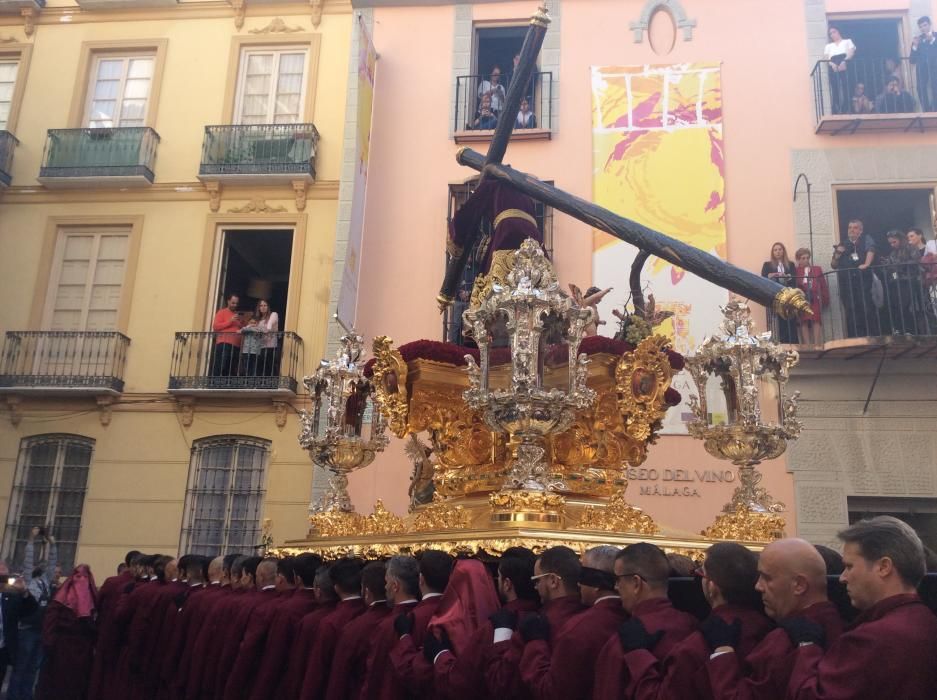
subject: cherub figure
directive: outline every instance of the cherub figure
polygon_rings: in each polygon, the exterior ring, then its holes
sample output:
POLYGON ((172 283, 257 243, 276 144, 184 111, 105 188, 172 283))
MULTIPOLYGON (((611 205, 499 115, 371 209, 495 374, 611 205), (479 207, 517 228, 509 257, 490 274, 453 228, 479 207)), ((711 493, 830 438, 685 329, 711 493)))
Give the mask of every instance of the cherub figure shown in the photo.
POLYGON ((584 307, 588 306, 592 308, 594 313, 594 318, 593 322, 585 326, 584 337, 594 336, 598 334, 598 326, 605 325, 606 322, 600 319, 599 313, 597 308, 600 301, 614 288, 609 288, 602 290, 594 286, 589 287, 584 295, 577 285, 570 283, 569 288, 572 296, 577 305, 584 307))

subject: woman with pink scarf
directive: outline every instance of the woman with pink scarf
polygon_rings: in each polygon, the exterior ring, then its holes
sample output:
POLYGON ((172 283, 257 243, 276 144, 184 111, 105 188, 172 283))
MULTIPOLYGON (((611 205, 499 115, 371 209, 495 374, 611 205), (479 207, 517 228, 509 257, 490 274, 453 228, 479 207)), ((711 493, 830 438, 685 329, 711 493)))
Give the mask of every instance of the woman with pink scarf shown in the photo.
POLYGON ((90 568, 83 564, 77 567, 57 592, 44 617, 42 639, 45 652, 45 658, 39 676, 36 694, 37 700, 86 700, 94 651, 97 590, 90 568))

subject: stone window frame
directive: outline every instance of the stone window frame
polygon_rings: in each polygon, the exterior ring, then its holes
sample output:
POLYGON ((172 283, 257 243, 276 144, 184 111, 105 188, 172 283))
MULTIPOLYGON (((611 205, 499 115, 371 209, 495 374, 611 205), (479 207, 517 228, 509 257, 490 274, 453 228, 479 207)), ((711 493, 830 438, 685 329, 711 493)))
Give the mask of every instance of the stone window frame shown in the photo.
POLYGON ((15 59, 18 63, 17 72, 13 90, 9 116, 4 130, 15 135, 24 95, 27 81, 32 52, 32 45, 24 43, 0 44, 0 58, 7 59, 15 59))

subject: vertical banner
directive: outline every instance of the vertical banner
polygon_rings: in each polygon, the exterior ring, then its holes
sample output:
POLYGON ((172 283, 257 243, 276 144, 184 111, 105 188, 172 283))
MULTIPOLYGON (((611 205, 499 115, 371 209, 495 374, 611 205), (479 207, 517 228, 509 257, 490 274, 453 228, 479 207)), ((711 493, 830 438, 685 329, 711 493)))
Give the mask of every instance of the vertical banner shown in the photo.
POLYGON ((342 280, 336 311, 340 321, 350 328, 356 322, 356 316, 364 225, 374 85, 377 56, 370 36, 360 15, 358 16, 357 100, 355 161, 356 165, 353 180, 353 192, 350 219, 342 280))
MULTIPOLYGON (((606 208, 725 259, 726 252, 725 195, 721 79, 720 63, 696 63, 676 65, 592 67, 593 200, 606 208)), ((728 301, 728 292, 654 256, 647 261, 642 277, 646 295, 654 294, 657 310, 673 311, 674 316, 657 329, 672 338, 676 351, 687 354, 720 324, 720 306, 728 301)), ((602 334, 614 335, 618 321, 610 312, 629 301, 628 277, 637 249, 603 232, 595 231, 593 246, 593 284, 601 288, 615 288, 603 301, 602 318, 608 320, 602 334)), ((684 402, 667 413, 662 433, 686 434, 685 420, 689 415, 687 396, 695 391, 685 371, 674 379, 674 387, 684 396, 684 402)))

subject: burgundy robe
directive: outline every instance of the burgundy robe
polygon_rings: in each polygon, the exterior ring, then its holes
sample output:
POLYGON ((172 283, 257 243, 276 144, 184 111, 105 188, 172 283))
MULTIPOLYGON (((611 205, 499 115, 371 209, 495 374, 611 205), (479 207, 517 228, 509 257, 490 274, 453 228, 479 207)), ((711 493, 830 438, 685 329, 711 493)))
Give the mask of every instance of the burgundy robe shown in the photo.
POLYGON ((425 597, 413 608, 414 624, 412 632, 401 639, 394 633, 395 640, 390 652, 389 659, 393 674, 404 690, 405 697, 424 697, 431 694, 433 682, 433 669, 422 653, 422 646, 430 620, 439 608, 442 601, 442 595, 435 595, 430 597, 425 597))
POLYGON ((386 601, 378 601, 371 604, 363 613, 346 625, 345 629, 340 634, 331 665, 328 687, 325 696, 326 700, 356 700, 360 697, 364 682, 369 646, 374 631, 391 615, 391 609, 386 605, 386 601))
POLYGON ((306 669, 306 660, 309 656, 315 641, 319 626, 324 618, 336 608, 338 602, 332 601, 319 606, 300 620, 297 627, 293 645, 289 655, 286 671, 281 679, 278 687, 277 696, 292 699, 297 698, 301 689, 306 669))
POLYGON ((49 605, 43 618, 42 641, 45 656, 40 670, 36 696, 37 700, 86 700, 88 691, 93 661, 95 634, 92 618, 79 618, 71 608, 54 600, 49 605))
POLYGON ((186 598, 165 657, 162 671, 163 683, 170 698, 180 698, 184 696, 184 689, 192 653, 206 612, 222 592, 228 590, 219 583, 214 583, 207 586, 191 589, 186 598))
MULTIPOLYGON (((779 627, 767 634, 758 646, 743 658, 737 653, 723 653, 708 661, 707 668, 712 696, 715 700, 773 700, 783 698, 792 671, 794 659, 794 648, 786 632, 779 627), (750 669, 748 675, 743 677, 743 660, 746 668, 750 669)), ((827 645, 834 643, 842 633, 843 623, 836 606, 827 600, 813 605, 795 614, 821 625, 825 631, 827 645)))
POLYGON ((354 619, 365 612, 364 601, 359 597, 340 601, 333 611, 324 617, 319 625, 311 651, 306 661, 306 669, 299 696, 300 700, 318 700, 324 696, 328 686, 329 674, 338 640, 343 629, 354 619))
POLYGON ((532 697, 538 700, 555 700, 580 698, 584 700, 591 698, 595 674, 595 664, 601 650, 626 616, 618 595, 600 600, 580 614, 574 616, 554 636, 550 644, 543 640, 534 640, 526 644, 520 662, 521 676, 532 697))
MULTIPOLYGON (((245 590, 225 587, 212 601, 203 614, 203 623, 192 645, 192 651, 188 658, 188 670, 185 676, 185 700, 207 700, 214 691, 215 676, 213 672, 216 667, 222 639, 219 635, 225 622, 236 613, 239 603, 249 593, 245 590)), ((183 657, 183 668, 187 664, 183 657)))
POLYGON ((148 648, 144 650, 143 683, 146 698, 154 700, 158 697, 161 686, 162 667, 170 647, 172 633, 181 604, 188 589, 188 584, 181 581, 173 581, 166 585, 161 593, 154 610, 155 621, 150 634, 148 648))
POLYGON ((110 699, 119 700, 128 697, 143 698, 145 693, 142 687, 142 675, 145 651, 150 645, 156 610, 165 584, 155 579, 136 587, 132 593, 121 601, 122 607, 117 611, 120 636, 120 655, 117 661, 118 666, 115 681, 108 690, 110 699))
MULTIPOLYGON (((290 600, 295 590, 279 592, 272 588, 261 592, 265 599, 253 609, 249 616, 242 639, 237 649, 226 681, 223 687, 223 699, 228 700, 246 700, 249 696, 264 654, 269 632, 279 607, 290 600)), ((267 694, 274 689, 270 687, 267 694)))
POLYGON ((246 694, 249 690, 249 686, 246 682, 254 664, 259 663, 258 650, 266 636, 267 626, 272 616, 272 606, 276 604, 278 595, 274 587, 255 592, 249 597, 228 626, 215 673, 215 698, 225 698, 229 688, 235 697, 240 697, 240 692, 246 694))
MULTIPOLYGON (((508 697, 515 698, 530 697, 521 677, 520 662, 525 647, 519 632, 515 631, 511 639, 492 644, 485 660, 485 683, 489 694, 495 697, 508 697)), ((550 601, 543 605, 540 613, 546 617, 550 627, 551 641, 573 616, 583 613, 584 608, 578 596, 566 596, 550 601)))
POLYGON ((129 569, 119 575, 110 577, 104 582, 98 592, 97 611, 97 640, 91 680, 89 688, 89 698, 104 698, 105 686, 109 680, 111 671, 114 667, 117 653, 115 616, 121 599, 132 591, 137 582, 129 569))
MULTIPOLYGON (((706 663, 711 653, 708 644, 700 631, 695 631, 677 644, 669 654, 660 661, 649 651, 642 649, 624 654, 630 680, 626 695, 635 700, 665 700, 670 698, 689 697, 699 700, 708 700, 712 697, 706 670, 706 663)), ((774 624, 760 612, 732 605, 723 605, 713 609, 712 614, 731 624, 737 618, 741 623, 740 641, 736 653, 744 660, 771 630, 774 624)))
MULTIPOLYGON (((433 666, 435 695, 442 700, 476 700, 480 697, 489 697, 484 682, 484 663, 493 643, 493 627, 490 620, 476 630, 466 648, 457 655, 452 652, 446 652, 439 655, 433 666)), ((516 599, 505 604, 504 608, 519 614, 534 612, 539 606, 532 600, 516 599)))
MULTIPOLYGON (((653 649, 653 655, 658 659, 662 659, 680 642, 697 628, 698 621, 694 616, 676 609, 668 598, 659 597, 643 601, 633 607, 632 616, 639 618, 649 633, 653 634, 659 631, 665 633, 653 649)), ((608 639, 599 656, 596 666, 596 675, 593 696, 596 700, 618 700, 624 697, 630 681, 630 676, 617 632, 608 639)))
POLYGON ((417 600, 394 605, 389 616, 374 630, 368 651, 365 675, 360 700, 395 700, 403 696, 403 690, 393 671, 389 656, 392 649, 398 640, 398 636, 394 628, 394 621, 400 614, 413 612, 417 604, 417 600))
POLYGON ((916 593, 895 595, 885 599, 863 612, 827 651, 814 644, 799 647, 795 652, 795 661, 788 687, 788 698, 795 700, 880 700, 884 698, 907 700, 933 700, 937 692, 937 619, 916 593))
POLYGON ((298 589, 278 606, 274 618, 271 623, 261 661, 255 675, 250 696, 250 700, 264 700, 270 696, 272 687, 274 690, 286 671, 290 654, 301 620, 316 609, 316 602, 314 589, 298 589))

